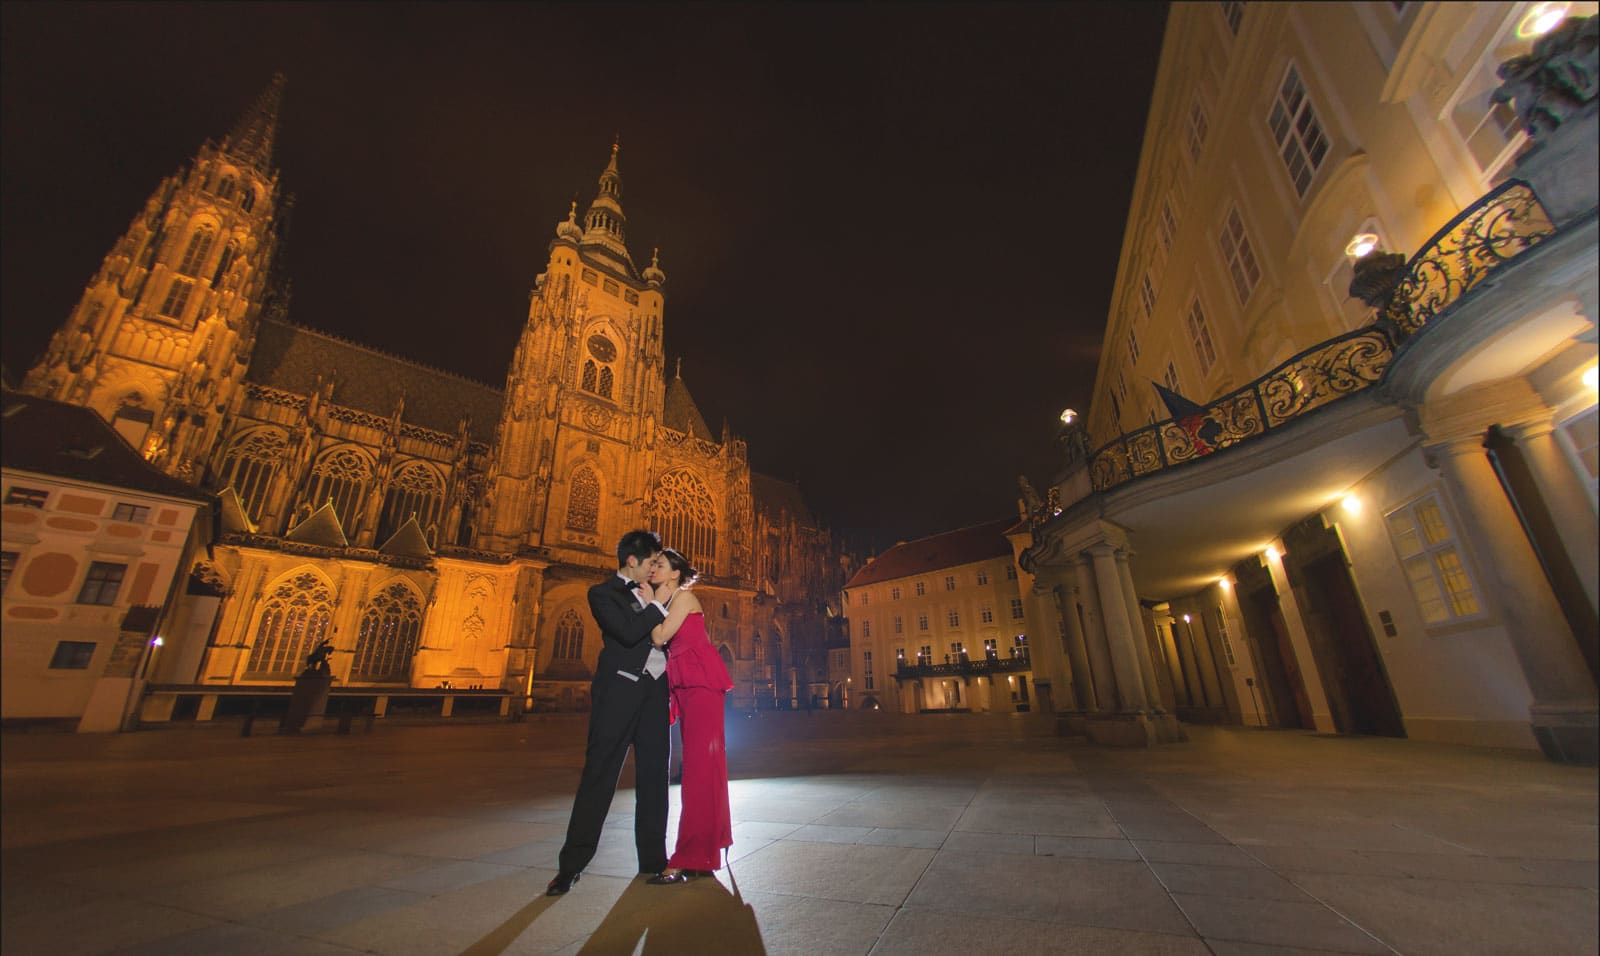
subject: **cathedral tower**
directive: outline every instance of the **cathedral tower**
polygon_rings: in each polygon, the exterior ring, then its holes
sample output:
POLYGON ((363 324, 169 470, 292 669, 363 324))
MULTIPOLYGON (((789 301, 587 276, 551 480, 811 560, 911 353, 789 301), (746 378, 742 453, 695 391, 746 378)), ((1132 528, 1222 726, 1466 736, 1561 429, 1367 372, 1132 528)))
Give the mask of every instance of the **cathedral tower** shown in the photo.
POLYGON ((640 273, 626 249, 621 177, 615 147, 599 178, 597 194, 579 226, 576 202, 550 244, 546 270, 536 280, 527 320, 508 372, 504 410, 492 456, 487 492, 492 505, 483 510, 478 546, 499 551, 544 545, 581 564, 608 553, 628 523, 638 521, 648 485, 663 396, 662 285, 666 278, 656 261, 640 273))
POLYGON ((276 244, 281 197, 272 154, 285 78, 279 73, 223 140, 204 143, 189 166, 163 181, 105 259, 64 326, 55 334, 43 359, 25 376, 24 391, 90 407, 106 418, 150 460, 178 477, 198 483, 206 456, 245 374, 276 244))

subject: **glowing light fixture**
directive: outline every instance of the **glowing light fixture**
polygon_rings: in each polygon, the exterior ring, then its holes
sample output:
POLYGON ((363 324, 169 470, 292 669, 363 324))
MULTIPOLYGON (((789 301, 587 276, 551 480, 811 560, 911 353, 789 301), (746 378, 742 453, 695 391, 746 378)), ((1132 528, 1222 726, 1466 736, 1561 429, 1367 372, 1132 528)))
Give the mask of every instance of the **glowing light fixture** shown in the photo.
POLYGON ((1345 254, 1353 258, 1359 259, 1366 256, 1377 248, 1379 243, 1379 237, 1371 233, 1363 233, 1353 236, 1345 248, 1345 254))
POLYGON ((1352 515, 1359 514, 1362 508, 1362 501, 1353 493, 1344 496, 1341 501, 1341 505, 1344 511, 1352 515))
POLYGON ((1191 619, 1190 615, 1186 613, 1182 616, 1182 620, 1186 623, 1190 623, 1191 619))
POLYGON ((1583 372, 1582 381, 1585 386, 1590 389, 1600 388, 1600 366, 1592 366, 1583 372))
POLYGON ((158 648, 164 646, 164 641, 162 637, 156 636, 151 640, 151 645, 158 648))
POLYGON ((1063 425, 1070 425, 1077 419, 1077 414, 1074 409, 1068 408, 1062 411, 1059 417, 1063 425))
POLYGON ((1223 577, 1218 579, 1217 584, 1224 592, 1230 591, 1231 589, 1232 583, 1229 578, 1223 577))
POLYGON ((1519 23, 1516 32, 1520 38, 1527 39, 1542 36, 1554 30, 1566 17, 1570 9, 1571 3, 1558 2, 1547 2, 1535 5, 1523 17, 1519 23))
POLYGON ((1270 560, 1274 561, 1279 560, 1282 556, 1281 552, 1273 546, 1269 545, 1264 551, 1265 556, 1270 560))

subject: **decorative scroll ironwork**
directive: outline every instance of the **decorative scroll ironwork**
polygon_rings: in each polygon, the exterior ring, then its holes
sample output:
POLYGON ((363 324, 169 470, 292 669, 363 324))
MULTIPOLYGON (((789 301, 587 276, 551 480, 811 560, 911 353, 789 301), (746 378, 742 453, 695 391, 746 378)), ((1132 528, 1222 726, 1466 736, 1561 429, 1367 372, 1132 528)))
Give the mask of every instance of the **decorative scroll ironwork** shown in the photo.
MULTIPOLYGON (((1200 414, 1181 419, 1171 419, 1128 433, 1094 451, 1088 458, 1093 490, 1104 491, 1133 479, 1200 458, 1285 425, 1328 404, 1380 383, 1398 348, 1497 269, 1554 233, 1556 229, 1531 187, 1521 180, 1510 180, 1480 198, 1439 230, 1409 262, 1374 325, 1335 337, 1298 354, 1259 379, 1207 405, 1200 414)), ((1051 519, 1054 510, 1041 509, 1031 517, 1035 527, 1051 519)))
POLYGON ((1259 436, 1340 398, 1368 388, 1380 380, 1395 352, 1384 329, 1368 327, 1331 339, 1289 359, 1267 375, 1206 405, 1201 413, 1181 419, 1169 419, 1122 436, 1094 452, 1090 459, 1091 479, 1094 490, 1103 491, 1129 480, 1200 458, 1259 436))
POLYGON ((1380 315, 1380 322, 1391 327, 1399 344, 1410 338, 1498 267, 1550 236, 1556 229, 1530 186, 1521 180, 1508 180, 1457 215, 1431 238, 1409 262, 1407 270, 1380 315))

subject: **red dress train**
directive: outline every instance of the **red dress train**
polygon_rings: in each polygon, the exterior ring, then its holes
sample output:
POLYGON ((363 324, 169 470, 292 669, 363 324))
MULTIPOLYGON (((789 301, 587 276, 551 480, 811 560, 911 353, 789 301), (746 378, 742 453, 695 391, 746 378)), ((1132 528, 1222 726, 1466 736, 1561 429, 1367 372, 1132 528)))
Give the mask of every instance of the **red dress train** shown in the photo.
POLYGON ((703 613, 689 614, 668 646, 668 678, 672 701, 681 726, 683 746, 682 805, 675 849, 668 866, 688 870, 716 870, 721 868, 722 851, 732 844, 724 727, 725 695, 734 685, 722 660, 706 633, 703 613))

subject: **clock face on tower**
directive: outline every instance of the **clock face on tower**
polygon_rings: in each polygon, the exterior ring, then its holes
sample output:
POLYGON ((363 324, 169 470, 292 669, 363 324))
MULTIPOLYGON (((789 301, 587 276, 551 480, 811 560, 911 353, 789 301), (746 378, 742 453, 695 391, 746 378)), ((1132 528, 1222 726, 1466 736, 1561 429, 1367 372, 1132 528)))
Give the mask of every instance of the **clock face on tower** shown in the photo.
POLYGON ((610 340, 603 336, 598 334, 590 337, 587 341, 588 350, 595 359, 603 363, 611 363, 616 357, 616 347, 610 340))

